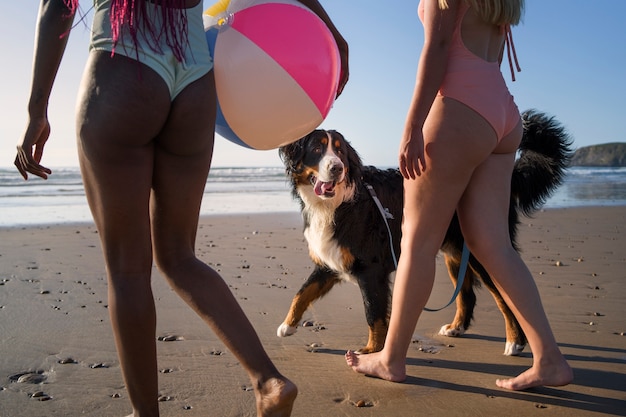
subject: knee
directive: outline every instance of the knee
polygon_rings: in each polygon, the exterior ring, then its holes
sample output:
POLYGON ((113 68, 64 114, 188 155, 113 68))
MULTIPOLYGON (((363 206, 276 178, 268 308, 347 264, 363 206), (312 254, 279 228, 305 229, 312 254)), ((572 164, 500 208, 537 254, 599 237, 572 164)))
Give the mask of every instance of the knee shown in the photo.
POLYGON ((189 261, 194 261, 197 259, 194 252, 193 247, 190 248, 185 245, 170 245, 172 244, 163 245, 155 244, 154 251, 154 255, 156 266, 167 276, 171 275, 189 261))
POLYGON ((436 256, 440 249, 445 236, 445 229, 442 231, 438 231, 435 227, 421 228, 417 227, 417 224, 407 222, 403 222, 402 227, 402 235, 400 243, 402 254, 411 254, 413 257, 418 255, 434 258, 436 256))
POLYGON ((498 250, 497 246, 493 244, 493 242, 491 239, 483 237, 478 237, 467 234, 464 234, 465 243, 472 254, 479 260, 484 259, 493 253, 493 250, 498 250))
POLYGON ((161 252, 159 253, 155 251, 155 263, 158 269, 166 275, 169 275, 171 271, 173 271, 178 268, 181 262, 181 257, 171 253, 165 253, 161 252))
POLYGON ((489 270, 491 265, 499 260, 504 260, 509 259, 509 257, 517 254, 510 241, 505 240, 501 241, 491 238, 473 238, 466 235, 465 240, 468 248, 473 256, 489 270))
POLYGON ((117 311, 127 309, 135 304, 137 310, 141 310, 144 306, 150 306, 152 302, 151 281, 151 267, 147 271, 135 272, 109 272, 109 300, 111 307, 117 311))
POLYGON ((152 258, 149 251, 143 251, 125 250, 122 248, 116 248, 119 250, 105 250, 108 281, 114 291, 122 290, 125 291, 142 290, 149 288, 151 280, 152 264, 152 258))

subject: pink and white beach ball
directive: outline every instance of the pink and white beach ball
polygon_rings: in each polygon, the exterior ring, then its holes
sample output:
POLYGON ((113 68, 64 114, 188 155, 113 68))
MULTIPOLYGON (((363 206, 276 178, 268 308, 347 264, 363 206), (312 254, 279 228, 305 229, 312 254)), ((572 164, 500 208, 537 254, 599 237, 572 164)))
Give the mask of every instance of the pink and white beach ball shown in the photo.
POLYGON ((331 32, 319 17, 296 0, 221 0, 204 12, 206 36, 213 59, 218 103, 216 132, 230 141, 246 147, 261 150, 274 149, 299 139, 318 127, 329 113, 337 92, 341 66, 339 52, 331 32))

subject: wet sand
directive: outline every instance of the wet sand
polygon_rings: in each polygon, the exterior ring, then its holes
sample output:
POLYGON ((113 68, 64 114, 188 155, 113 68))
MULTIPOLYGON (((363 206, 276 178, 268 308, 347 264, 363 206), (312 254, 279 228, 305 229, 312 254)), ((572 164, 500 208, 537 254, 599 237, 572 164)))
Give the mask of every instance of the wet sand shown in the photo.
MULTIPOLYGON (((502 317, 486 289, 479 291, 474 324, 464 336, 455 339, 436 335, 439 327, 453 319, 454 306, 437 313, 424 313, 416 328, 415 341, 409 352, 406 383, 394 384, 359 375, 347 368, 342 354, 366 344, 367 330, 360 293, 352 283, 336 287, 304 315, 309 324, 287 339, 275 336, 294 295, 312 270, 298 213, 213 216, 202 218, 196 250, 202 259, 220 271, 245 310, 278 368, 300 386, 293 416, 579 416, 626 415, 626 207, 595 207, 545 210, 521 221, 519 241, 523 256, 536 279, 557 340, 575 372, 574 384, 560 388, 542 388, 513 393, 496 388, 495 379, 515 375, 532 364, 528 348, 520 357, 504 357, 504 326, 502 317)), ((126 416, 130 411, 108 320, 105 273, 98 236, 92 224, 0 229, 0 417, 33 416, 126 416)), ((254 395, 243 369, 215 335, 169 289, 155 267, 153 281, 157 307, 161 416, 254 416, 254 395)), ((429 307, 445 305, 453 290, 440 259, 435 286, 429 307)))

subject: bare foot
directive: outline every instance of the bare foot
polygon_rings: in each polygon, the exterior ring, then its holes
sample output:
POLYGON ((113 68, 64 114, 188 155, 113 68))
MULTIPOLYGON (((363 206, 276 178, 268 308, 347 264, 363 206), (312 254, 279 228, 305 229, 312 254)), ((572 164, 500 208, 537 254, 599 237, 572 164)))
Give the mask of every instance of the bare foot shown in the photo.
POLYGON ((255 394, 257 399, 257 416, 262 417, 287 417, 291 415, 292 408, 298 392, 296 385, 286 378, 281 376, 266 381, 255 390, 255 394))
POLYGON ((388 365, 384 359, 382 352, 377 352, 369 354, 359 354, 351 351, 347 351, 345 357, 347 364, 356 372, 393 382, 403 382, 406 378, 406 372, 404 363, 400 366, 388 365))
POLYGON ((496 385, 501 388, 512 390, 523 390, 540 386, 563 386, 572 382, 573 378, 573 371, 564 359, 557 364, 549 365, 541 365, 541 369, 535 365, 526 371, 514 378, 508 379, 502 379, 496 380, 496 385))

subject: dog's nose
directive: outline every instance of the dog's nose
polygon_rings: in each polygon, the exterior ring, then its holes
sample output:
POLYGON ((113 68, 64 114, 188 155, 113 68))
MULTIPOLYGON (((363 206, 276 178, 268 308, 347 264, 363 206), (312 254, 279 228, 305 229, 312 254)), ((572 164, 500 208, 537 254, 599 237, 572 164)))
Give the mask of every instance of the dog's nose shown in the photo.
POLYGON ((341 174, 343 171, 343 166, 339 164, 333 164, 330 169, 330 171, 333 176, 337 176, 341 174))

